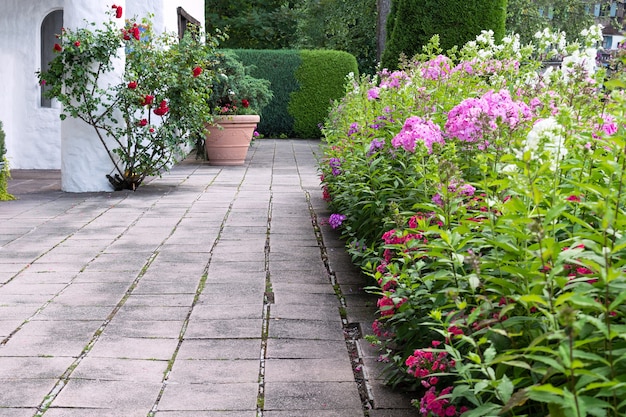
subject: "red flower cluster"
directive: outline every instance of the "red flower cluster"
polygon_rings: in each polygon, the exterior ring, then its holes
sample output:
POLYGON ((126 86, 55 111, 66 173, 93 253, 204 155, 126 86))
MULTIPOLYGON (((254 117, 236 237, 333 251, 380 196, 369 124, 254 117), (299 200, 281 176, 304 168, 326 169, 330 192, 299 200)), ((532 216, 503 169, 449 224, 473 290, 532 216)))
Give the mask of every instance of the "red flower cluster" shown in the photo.
POLYGON ((247 99, 243 99, 241 100, 242 106, 242 107, 247 108, 249 107, 249 101, 247 99))
POLYGON ((125 40, 130 40, 132 34, 132 37, 136 40, 140 40, 140 32, 139 28, 137 24, 134 24, 132 28, 130 30, 124 29, 122 29, 122 33, 124 41, 125 40))
POLYGON ((199 76, 202 72, 202 68, 198 66, 196 66, 193 70, 193 77, 195 78, 199 76))
POLYGON ((132 81, 128 83, 128 88, 131 89, 136 89, 137 87, 137 82, 133 81, 132 81))
POLYGON ((123 13, 123 9, 122 6, 118 6, 114 4, 111 6, 113 7, 111 8, 116 10, 116 18, 121 18, 123 13))
POLYGON ((169 111, 169 107, 167 106, 167 102, 166 100, 162 100, 160 103, 159 107, 154 110, 154 114, 158 115, 159 116, 163 116, 169 111))
POLYGON ((62 50, 62 48, 60 44, 56 43, 55 43, 53 48, 55 52, 61 52, 62 50))
MULTIPOLYGON (((152 104, 154 100, 154 96, 150 95, 145 95, 141 103, 142 106, 150 105, 152 104)), ((129 87, 130 89, 130 86, 129 87)))

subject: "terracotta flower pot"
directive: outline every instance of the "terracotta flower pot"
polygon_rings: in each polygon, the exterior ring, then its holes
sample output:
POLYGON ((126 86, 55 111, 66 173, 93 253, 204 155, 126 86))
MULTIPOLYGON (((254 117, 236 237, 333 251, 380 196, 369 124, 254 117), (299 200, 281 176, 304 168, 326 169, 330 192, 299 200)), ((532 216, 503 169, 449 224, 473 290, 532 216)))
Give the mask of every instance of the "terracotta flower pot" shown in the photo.
POLYGON ((207 124, 208 133, 205 139, 205 147, 206 155, 210 165, 243 165, 255 130, 260 119, 260 115, 231 115, 215 117, 213 124, 207 124))

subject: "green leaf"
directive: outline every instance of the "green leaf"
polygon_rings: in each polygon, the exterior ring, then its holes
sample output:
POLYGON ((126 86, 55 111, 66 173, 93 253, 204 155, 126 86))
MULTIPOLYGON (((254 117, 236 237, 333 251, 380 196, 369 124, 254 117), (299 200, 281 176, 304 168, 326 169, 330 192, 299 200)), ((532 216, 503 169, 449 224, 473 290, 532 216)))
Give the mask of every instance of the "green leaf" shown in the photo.
POLYGON ((511 397, 514 389, 514 386, 511 380, 505 374, 501 379, 498 384, 496 388, 496 392, 497 392, 500 399, 503 403, 507 403, 511 397))

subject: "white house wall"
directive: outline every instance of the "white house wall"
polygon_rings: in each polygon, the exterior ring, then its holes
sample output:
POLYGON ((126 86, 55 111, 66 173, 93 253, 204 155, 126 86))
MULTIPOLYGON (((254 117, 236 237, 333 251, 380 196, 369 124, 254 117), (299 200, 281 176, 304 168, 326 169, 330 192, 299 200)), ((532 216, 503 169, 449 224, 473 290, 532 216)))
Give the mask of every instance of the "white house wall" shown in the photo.
POLYGON ((63 8, 64 0, 3 0, 0 16, 0 88, 0 116, 6 136, 7 157, 12 168, 23 169, 61 169, 61 127, 58 108, 41 108, 40 103, 40 90, 35 72, 40 69, 40 29, 43 18, 51 12, 63 8))

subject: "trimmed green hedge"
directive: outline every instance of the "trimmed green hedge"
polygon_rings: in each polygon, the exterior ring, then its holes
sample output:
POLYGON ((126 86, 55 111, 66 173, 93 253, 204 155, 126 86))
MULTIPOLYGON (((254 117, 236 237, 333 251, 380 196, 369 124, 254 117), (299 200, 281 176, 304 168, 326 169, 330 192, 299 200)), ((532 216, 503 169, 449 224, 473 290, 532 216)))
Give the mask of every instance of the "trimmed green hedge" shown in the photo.
POLYGON ((351 72, 358 76, 358 65, 355 57, 347 52, 328 50, 267 50, 233 49, 233 51, 245 65, 255 66, 250 73, 254 78, 262 78, 270 80, 274 98, 263 111, 260 123, 257 130, 266 137, 321 138, 319 126, 328 115, 332 102, 342 97, 345 93, 346 76, 351 72))
POLYGON ((257 128, 258 132, 268 137, 276 137, 283 135, 294 137, 294 117, 288 113, 288 106, 291 93, 299 88, 299 84, 295 77, 296 69, 301 65, 301 58, 297 50, 269 50, 236 49, 232 50, 244 64, 251 66, 250 75, 256 78, 268 79, 271 84, 270 88, 273 93, 273 98, 267 106, 263 109, 260 122, 257 128))
POLYGON ((289 104, 289 112, 294 115, 295 122, 294 127, 297 137, 304 138, 317 138, 321 137, 320 125, 324 122, 329 113, 333 101, 339 99, 345 95, 346 76, 351 73, 358 77, 358 64, 355 57, 347 52, 328 50, 301 50, 302 63, 296 72, 296 77, 301 86, 300 90, 293 92, 289 104))
POLYGON ((440 46, 445 52, 457 45, 461 46, 474 39, 483 30, 493 30, 497 43, 505 34, 506 12, 507 0, 394 0, 387 24, 387 37, 386 48, 381 59, 383 68, 394 69, 398 67, 398 58, 402 52, 409 58, 422 51, 422 47, 427 44, 434 35, 438 34, 440 38, 440 46))

